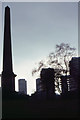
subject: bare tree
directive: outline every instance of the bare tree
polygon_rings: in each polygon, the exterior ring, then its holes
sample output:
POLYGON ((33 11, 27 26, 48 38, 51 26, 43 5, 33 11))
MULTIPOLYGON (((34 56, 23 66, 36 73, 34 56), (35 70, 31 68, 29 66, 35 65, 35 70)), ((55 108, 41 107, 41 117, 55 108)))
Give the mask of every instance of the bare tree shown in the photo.
POLYGON ((55 52, 50 53, 48 56, 46 61, 42 60, 39 62, 38 66, 39 67, 32 70, 32 75, 33 75, 37 72, 39 72, 42 68, 49 67, 54 68, 55 72, 55 85, 58 91, 61 92, 59 86, 59 79, 61 75, 66 75, 66 77, 69 73, 69 61, 70 61, 72 57, 76 55, 76 49, 74 47, 70 47, 70 45, 69 44, 61 43, 62 44, 57 45, 59 44, 56 45, 55 52))
POLYGON ((69 44, 61 43, 60 45, 56 45, 56 48, 55 53, 50 53, 49 56, 48 64, 52 65, 51 66, 62 70, 60 71, 67 75, 69 71, 69 61, 70 61, 72 57, 76 55, 75 52, 76 49, 69 46, 69 44))

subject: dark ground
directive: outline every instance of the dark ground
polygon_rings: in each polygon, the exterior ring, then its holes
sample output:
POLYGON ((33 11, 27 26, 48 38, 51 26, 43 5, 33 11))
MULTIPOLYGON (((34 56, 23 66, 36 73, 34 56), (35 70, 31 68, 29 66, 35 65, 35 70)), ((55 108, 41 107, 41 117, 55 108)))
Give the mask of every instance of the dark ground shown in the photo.
POLYGON ((45 100, 41 99, 40 100, 36 99, 33 99, 28 96, 20 96, 15 95, 11 96, 6 98, 7 99, 3 98, 2 105, 2 119, 12 119, 17 118, 21 119, 26 118, 24 119, 31 118, 79 118, 80 109, 79 108, 79 98, 75 97, 69 98, 62 97, 64 98, 51 99, 49 100, 43 99, 45 100))

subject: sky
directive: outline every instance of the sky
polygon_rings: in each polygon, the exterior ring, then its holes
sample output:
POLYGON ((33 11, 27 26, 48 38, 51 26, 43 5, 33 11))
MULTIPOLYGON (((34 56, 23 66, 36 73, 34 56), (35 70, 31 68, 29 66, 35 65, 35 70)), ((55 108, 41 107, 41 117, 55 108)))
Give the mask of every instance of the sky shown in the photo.
POLYGON ((36 89, 36 85, 35 83, 37 76, 32 77, 32 75, 31 73, 34 68, 39 61, 45 58, 49 55, 50 52, 54 52, 56 43, 57 44, 59 44, 63 42, 65 43, 69 43, 71 45, 69 46, 75 47, 78 51, 78 3, 76 2, 51 2, 7 2, 3 2, 2 5, 2 37, 1 35, 2 39, 0 41, 0 49, 1 47, 0 54, 0 74, 2 71, 2 64, 3 56, 2 58, 3 52, 3 45, 4 25, 4 11, 6 6, 8 6, 10 7, 11 15, 11 31, 12 49, 13 67, 13 71, 17 76, 15 79, 16 83, 15 84, 15 88, 17 92, 18 90, 18 79, 26 79, 27 81, 27 93, 30 94, 36 89))
POLYGON ((79 0, 0 0, 2 2, 79 2, 79 0))

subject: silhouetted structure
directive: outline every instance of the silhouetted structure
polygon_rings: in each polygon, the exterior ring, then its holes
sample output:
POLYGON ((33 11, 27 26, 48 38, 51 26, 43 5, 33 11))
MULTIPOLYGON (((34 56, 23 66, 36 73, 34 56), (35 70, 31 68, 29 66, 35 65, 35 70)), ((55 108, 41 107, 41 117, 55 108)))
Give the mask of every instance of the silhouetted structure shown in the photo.
POLYGON ((12 61, 12 57, 11 42, 11 36, 10 21, 10 8, 7 6, 5 9, 5 16, 4 31, 4 39, 3 54, 3 64, 2 79, 2 91, 6 89, 7 90, 11 91, 15 91, 15 78, 16 76, 13 72, 12 61))
POLYGON ((53 96, 55 94, 55 90, 54 77, 54 69, 52 68, 43 68, 41 71, 40 78, 41 76, 41 83, 43 87, 44 91, 46 91, 46 94, 48 98, 51 96, 53 96))
POLYGON ((67 76, 61 76, 61 82, 62 94, 66 94, 68 91, 68 85, 67 80, 67 76))
POLYGON ((36 80, 36 92, 40 92, 43 91, 42 84, 41 85, 41 80, 42 79, 38 78, 36 80))
POLYGON ((69 62, 70 72, 70 76, 69 85, 70 83, 69 87, 70 85, 70 91, 72 91, 79 90, 80 88, 80 57, 73 57, 71 61, 69 62))
POLYGON ((27 81, 24 80, 26 79, 20 79, 18 80, 19 92, 23 94, 27 94, 27 81))

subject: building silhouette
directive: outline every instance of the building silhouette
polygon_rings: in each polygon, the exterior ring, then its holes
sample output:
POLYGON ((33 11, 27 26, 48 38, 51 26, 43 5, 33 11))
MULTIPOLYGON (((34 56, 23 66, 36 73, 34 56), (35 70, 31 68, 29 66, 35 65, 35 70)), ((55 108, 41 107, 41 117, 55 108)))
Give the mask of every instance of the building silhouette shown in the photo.
POLYGON ((73 57, 69 63, 70 71, 70 78, 69 83, 70 91, 74 91, 77 90, 78 91, 79 90, 80 80, 80 57, 73 57))
POLYGON ((66 94, 68 91, 68 79, 67 81, 68 76, 64 75, 66 76, 61 76, 61 84, 62 94, 66 94))
POLYGON ((42 84, 43 89, 46 93, 46 95, 48 98, 54 95, 55 95, 55 86, 54 73, 54 69, 52 68, 44 68, 41 70, 40 77, 42 84))
POLYGON ((24 79, 20 79, 18 80, 19 92, 23 94, 27 94, 27 81, 24 79))
POLYGON ((10 9, 7 5, 7 7, 5 7, 5 12, 4 27, 4 36, 3 51, 3 65, 2 78, 1 76, 2 82, 2 91, 6 89, 7 90, 11 91, 15 91, 15 78, 16 76, 13 72, 12 58, 12 54, 11 41, 11 33, 10 18, 10 9))
POLYGON ((43 91, 42 84, 41 85, 41 80, 42 79, 38 78, 36 80, 36 92, 40 92, 43 91))

